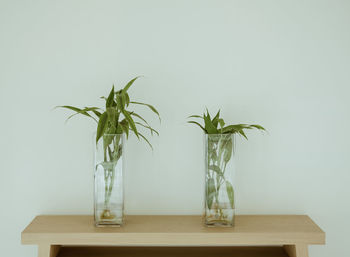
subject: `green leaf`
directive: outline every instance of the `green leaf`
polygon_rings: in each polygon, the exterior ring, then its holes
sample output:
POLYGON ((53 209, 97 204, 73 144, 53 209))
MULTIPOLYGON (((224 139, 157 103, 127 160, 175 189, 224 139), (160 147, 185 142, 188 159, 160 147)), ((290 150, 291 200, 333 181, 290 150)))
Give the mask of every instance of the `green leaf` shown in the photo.
POLYGON ((110 132, 104 131, 106 132, 102 135, 104 151, 106 151, 106 149, 108 149, 110 158, 112 158, 112 155, 110 151, 111 151, 109 145, 110 147, 110 145, 115 137, 114 132, 110 132))
POLYGON ((104 130, 105 132, 107 126, 106 126, 107 124, 108 116, 107 112, 104 112, 101 116, 99 121, 98 124, 96 138, 96 144, 98 141, 104 133, 104 130))
POLYGON ((246 135, 243 130, 240 130, 237 132, 248 140, 247 136, 246 135))
POLYGON ((122 94, 118 94, 116 95, 117 105, 118 109, 123 110, 124 110, 125 102, 124 104, 123 99, 121 95, 122 94))
POLYGON ((192 115, 187 118, 199 118, 203 119, 203 117, 199 115, 192 115))
POLYGON ((144 122, 149 126, 150 126, 144 118, 143 118, 138 114, 134 112, 128 112, 129 114, 138 118, 144 122))
POLYGON ((128 93, 125 92, 126 100, 126 105, 129 106, 130 100, 128 93))
POLYGON ((76 112, 80 112, 81 110, 82 109, 73 106, 69 106, 65 105, 66 106, 57 106, 54 108, 64 108, 72 110, 76 112))
POLYGON ((228 181, 226 181, 226 188, 229 200, 230 200, 231 208, 234 209, 234 192, 232 184, 228 181))
POLYGON ((218 118, 218 121, 220 125, 221 129, 223 128, 225 124, 224 120, 220 118, 219 120, 218 118))
POLYGON ((207 111, 207 115, 203 115, 205 124, 205 130, 206 130, 208 134, 217 134, 218 132, 218 131, 214 125, 213 124, 210 118, 210 115, 207 111))
POLYGON ((122 128, 120 127, 122 126, 118 126, 116 129, 116 133, 118 134, 122 134, 124 132, 122 128))
MULTIPOLYGON (((207 117, 211 120, 210 114, 207 108, 206 107, 207 117)), ((204 114, 203 116, 205 116, 204 114)))
POLYGON ((255 124, 249 126, 256 128, 257 128, 257 129, 266 131, 267 130, 263 127, 259 125, 255 124))
POLYGON ((153 134, 153 132, 157 134, 159 137, 159 132, 151 127, 143 124, 139 122, 135 122, 135 124, 137 124, 146 128, 150 130, 151 134, 152 136, 153 134))
POLYGON ((149 104, 138 102, 132 101, 129 103, 135 104, 147 106, 149 108, 156 114, 157 114, 158 117, 161 122, 161 120, 160 115, 158 111, 157 111, 155 107, 149 104))
POLYGON ((206 196, 207 206, 209 210, 210 208, 211 210, 213 201, 216 191, 215 186, 215 182, 213 178, 209 178, 207 181, 206 190, 206 196))
POLYGON ((127 92, 127 91, 131 86, 140 76, 138 76, 128 82, 124 88, 123 87, 123 92, 127 92))
POLYGON ((233 145, 231 137, 227 142, 224 147, 225 151, 224 149, 223 159, 225 163, 228 163, 231 158, 233 150, 233 145))
POLYGON ((107 108, 106 107, 106 111, 108 115, 108 121, 110 122, 111 126, 114 126, 115 127, 118 121, 119 116, 117 110, 115 108, 111 107, 107 108))
POLYGON ((216 161, 218 157, 216 150, 212 150, 210 151, 209 152, 209 158, 214 161, 216 161))
POLYGON ((205 129, 202 125, 197 122, 193 121, 189 121, 186 123, 190 123, 198 125, 205 133, 207 133, 205 129))
POLYGON ((70 106, 58 106, 55 108, 64 108, 72 110, 76 112, 75 114, 69 116, 66 120, 66 122, 73 117, 78 114, 81 114, 85 116, 89 117, 93 119, 97 122, 97 120, 87 112, 90 111, 97 110, 100 108, 96 107, 85 107, 84 109, 80 109, 76 107, 70 106))
POLYGON ((218 125, 218 122, 220 114, 220 110, 219 110, 215 117, 212 119, 212 124, 213 124, 216 129, 218 125))
POLYGON ((209 169, 214 171, 215 172, 219 175, 222 176, 223 174, 219 166, 215 165, 209 165, 208 169, 209 167, 209 169))
POLYGON ((99 118, 101 115, 101 113, 100 112, 96 110, 92 110, 95 115, 99 118))
POLYGON ((151 148, 153 151, 153 147, 148 140, 143 134, 139 133, 139 134, 147 143, 151 148))
POLYGON ((138 132, 135 124, 129 113, 125 110, 121 110, 124 116, 128 122, 131 128, 137 137, 138 138, 139 138, 139 134, 138 132))
POLYGON ((126 96, 124 92, 121 92, 120 96, 121 94, 121 100, 123 108, 125 108, 126 104, 126 96))
POLYGON ((117 147, 117 151, 116 160, 119 160, 122 154, 123 150, 122 145, 118 145, 117 147))
POLYGON ((108 97, 106 101, 106 108, 111 107, 115 104, 114 99, 114 93, 115 95, 114 90, 114 84, 113 86, 108 97))
POLYGON ((223 133, 238 133, 238 131, 242 129, 241 126, 237 125, 231 125, 224 127, 222 130, 223 133))
POLYGON ((129 134, 129 124, 126 119, 123 119, 119 124, 123 132, 126 134, 127 138, 128 138, 129 134))
POLYGON ((228 143, 228 139, 227 141, 224 136, 226 135, 223 135, 219 141, 218 146, 218 154, 220 158, 220 163, 221 161, 221 156, 225 150, 226 148, 226 144, 228 143))
MULTIPOLYGON (((247 124, 241 124, 229 125, 225 127, 225 121, 221 118, 220 117, 220 109, 217 113, 213 119, 211 119, 210 114, 207 108, 206 109, 206 110, 203 114, 203 116, 197 115, 192 115, 187 118, 202 118, 204 121, 204 127, 200 124, 197 122, 193 121, 189 121, 188 123, 192 123, 198 125, 205 133, 210 134, 238 134, 242 136, 247 139, 248 139, 246 135, 244 130, 247 129, 257 129, 265 131, 267 130, 263 127, 259 125, 255 124, 251 125, 247 124), (220 125, 220 128, 217 127, 220 125)), ((219 159, 224 150, 224 148, 223 148, 220 150, 219 148, 219 159)), ((228 157, 229 156, 227 152, 227 159, 228 157)))
POLYGON ((250 125, 246 124, 236 124, 238 125, 234 125, 241 129, 252 129, 254 128, 250 125))

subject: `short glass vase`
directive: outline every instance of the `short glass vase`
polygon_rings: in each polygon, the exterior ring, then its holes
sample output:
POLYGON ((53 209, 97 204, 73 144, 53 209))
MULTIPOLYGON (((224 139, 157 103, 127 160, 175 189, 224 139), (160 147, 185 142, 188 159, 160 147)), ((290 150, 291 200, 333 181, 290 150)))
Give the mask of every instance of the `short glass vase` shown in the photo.
POLYGON ((234 185, 233 180, 234 176, 234 134, 205 134, 205 200, 204 221, 206 226, 219 226, 230 227, 234 225, 235 208, 234 195, 234 185))
POLYGON ((94 178, 94 214, 95 226, 99 227, 112 226, 121 226, 124 221, 124 187, 123 183, 124 173, 124 148, 125 138, 124 134, 104 134, 95 145, 94 178))

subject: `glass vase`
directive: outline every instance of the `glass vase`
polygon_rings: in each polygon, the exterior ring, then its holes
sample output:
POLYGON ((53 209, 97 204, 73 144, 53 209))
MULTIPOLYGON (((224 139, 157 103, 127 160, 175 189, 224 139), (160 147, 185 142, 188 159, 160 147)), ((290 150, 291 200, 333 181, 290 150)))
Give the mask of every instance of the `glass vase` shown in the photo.
POLYGON ((124 188, 123 184, 124 160, 124 146, 125 138, 124 134, 104 134, 96 144, 95 152, 94 191, 94 217, 96 226, 122 226, 124 219, 124 188))
POLYGON ((205 134, 205 167, 206 171, 205 176, 205 212, 204 217, 206 226, 234 226, 234 211, 235 207, 234 200, 234 186, 233 182, 234 168, 233 164, 234 150, 234 134, 205 134))

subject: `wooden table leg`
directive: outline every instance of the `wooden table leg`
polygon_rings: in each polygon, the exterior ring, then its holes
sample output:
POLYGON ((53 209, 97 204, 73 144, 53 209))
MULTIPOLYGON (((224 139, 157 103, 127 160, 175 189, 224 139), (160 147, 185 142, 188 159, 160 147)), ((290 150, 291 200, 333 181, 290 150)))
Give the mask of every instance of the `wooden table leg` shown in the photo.
POLYGON ((302 244, 298 244, 296 245, 285 245, 283 246, 285 251, 288 255, 290 257, 308 257, 308 245, 302 244))
POLYGON ((60 249, 60 246, 58 245, 39 245, 38 248, 38 257, 56 257, 60 249))

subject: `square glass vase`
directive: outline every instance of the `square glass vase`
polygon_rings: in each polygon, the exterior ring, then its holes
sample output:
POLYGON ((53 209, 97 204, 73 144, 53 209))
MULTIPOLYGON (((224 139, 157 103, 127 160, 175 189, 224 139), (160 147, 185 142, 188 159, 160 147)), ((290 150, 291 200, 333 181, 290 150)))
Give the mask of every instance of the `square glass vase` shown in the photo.
POLYGON ((235 208, 234 195, 234 185, 233 181, 234 175, 234 134, 205 134, 205 197, 204 220, 205 226, 213 226, 230 227, 234 225, 235 208))
POLYGON ((94 172, 94 216, 95 226, 100 227, 115 226, 119 226, 123 225, 124 219, 124 150, 125 138, 124 134, 104 134, 95 145, 94 172))

